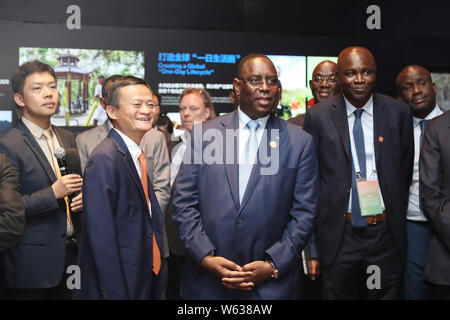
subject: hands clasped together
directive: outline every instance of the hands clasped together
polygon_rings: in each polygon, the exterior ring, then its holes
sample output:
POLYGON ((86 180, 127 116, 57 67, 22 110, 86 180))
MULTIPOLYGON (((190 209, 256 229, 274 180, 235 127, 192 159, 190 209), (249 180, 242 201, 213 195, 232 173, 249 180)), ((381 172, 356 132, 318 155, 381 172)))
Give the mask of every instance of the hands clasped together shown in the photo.
POLYGON ((201 262, 201 266, 209 272, 221 279, 223 285, 228 289, 249 291, 256 286, 270 278, 273 273, 273 269, 270 263, 263 261, 255 261, 247 264, 242 267, 231 261, 223 257, 217 256, 211 256, 207 255, 201 262))

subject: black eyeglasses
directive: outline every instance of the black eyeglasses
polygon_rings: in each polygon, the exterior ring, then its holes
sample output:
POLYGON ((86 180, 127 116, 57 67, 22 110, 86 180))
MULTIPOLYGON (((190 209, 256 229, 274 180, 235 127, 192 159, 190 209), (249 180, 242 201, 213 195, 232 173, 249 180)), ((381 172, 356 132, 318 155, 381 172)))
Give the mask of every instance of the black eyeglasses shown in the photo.
POLYGON ((266 78, 268 79, 260 78, 254 78, 246 79, 238 78, 242 81, 246 83, 255 88, 261 87, 264 82, 265 82, 268 87, 278 87, 279 85, 279 79, 275 77, 271 78, 266 78))
POLYGON ((333 84, 337 82, 337 78, 336 75, 326 76, 317 75, 313 77, 313 81, 317 83, 321 83, 322 81, 326 80, 328 83, 333 84))

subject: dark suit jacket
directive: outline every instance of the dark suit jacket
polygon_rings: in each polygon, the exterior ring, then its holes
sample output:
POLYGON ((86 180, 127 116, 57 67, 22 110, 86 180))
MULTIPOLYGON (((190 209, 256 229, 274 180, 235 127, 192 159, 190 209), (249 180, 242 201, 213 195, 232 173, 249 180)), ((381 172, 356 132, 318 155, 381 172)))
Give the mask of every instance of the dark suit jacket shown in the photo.
POLYGON ((426 278, 431 282, 440 285, 450 286, 450 173, 450 146, 449 142, 450 132, 450 111, 427 122, 420 155, 420 192, 423 208, 433 231, 429 249, 428 259, 425 271, 426 278))
POLYGON ((4 154, 0 154, 0 253, 18 244, 22 239, 23 234, 25 231, 25 211, 20 192, 19 175, 8 159, 4 154))
POLYGON ((304 122, 305 118, 305 114, 301 114, 297 116, 288 120, 287 121, 301 127, 303 127, 304 122))
MULTIPOLYGON (((314 136, 318 152, 320 175, 320 197, 317 214, 315 239, 317 244, 322 265, 326 268, 332 264, 340 245, 346 221, 344 216, 348 210, 348 204, 351 186, 352 172, 352 158, 350 148, 350 141, 346 108, 342 95, 338 95, 314 106, 307 111, 303 129, 314 136)), ((411 111, 408 105, 384 95, 373 93, 374 137, 376 166, 379 183, 387 214, 387 222, 396 247, 400 256, 404 259, 406 247, 406 213, 409 187, 411 182, 414 151, 411 111)))
MULTIPOLYGON (((20 245, 7 251, 4 256, 5 280, 5 286, 15 288, 49 288, 57 286, 65 273, 65 238, 67 225, 66 208, 64 199, 56 200, 51 186, 57 179, 51 166, 38 144, 26 126, 20 121, 17 126, 0 137, 0 151, 6 154, 8 158, 19 173, 22 198, 26 213, 26 230, 20 245)), ((71 132, 57 127, 52 127, 61 146, 65 148, 76 148, 75 137, 71 132)), ((80 214, 72 214, 72 220, 76 234, 80 234, 80 214)))
MULTIPOLYGON (((157 299, 161 298, 165 275, 163 265, 158 276, 154 277, 152 270, 153 262, 153 232, 162 255, 164 251, 163 238, 163 224, 162 215, 150 181, 147 176, 152 215, 151 220, 142 184, 128 149, 120 135, 113 128, 108 135, 94 150, 86 166, 83 188, 84 203, 83 232, 80 247, 78 263, 81 270, 81 290, 75 290, 74 299, 157 299)), ((162 257, 162 264, 166 263, 162 257)))
POLYGON ((191 164, 182 162, 176 179, 173 199, 174 219, 187 252, 187 258, 183 275, 181 296, 186 299, 298 299, 301 262, 301 252, 311 235, 317 201, 318 181, 318 172, 316 155, 313 141, 310 135, 299 128, 283 120, 271 115, 266 126, 266 134, 262 138, 260 145, 273 160, 265 165, 260 157, 254 166, 241 205, 239 199, 237 148, 238 139, 226 133, 238 129, 238 111, 210 120, 194 127, 191 140, 191 147, 186 149, 185 160, 192 160, 191 164), (253 261, 271 259, 279 271, 280 279, 269 279, 249 292, 226 289, 218 279, 200 267, 201 260, 211 251, 215 251, 215 255, 227 258, 242 266, 253 261), (217 135, 216 142, 223 138, 223 143, 216 144, 215 153, 216 163, 207 164, 208 159, 199 164, 197 156, 212 154, 209 133, 217 135), (275 170, 266 176, 261 169, 271 167, 275 170), (234 147, 223 150, 226 145, 234 147))

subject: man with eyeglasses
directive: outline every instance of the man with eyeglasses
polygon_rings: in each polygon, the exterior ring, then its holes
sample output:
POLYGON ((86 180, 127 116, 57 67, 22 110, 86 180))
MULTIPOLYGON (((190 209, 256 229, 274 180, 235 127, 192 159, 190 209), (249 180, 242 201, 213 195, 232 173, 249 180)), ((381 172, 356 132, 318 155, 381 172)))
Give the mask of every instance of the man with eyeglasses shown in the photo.
MULTIPOLYGON (((315 68, 312 75, 312 78, 309 83, 314 99, 314 105, 327 100, 327 99, 340 93, 340 89, 336 74, 337 70, 337 65, 333 61, 326 60, 319 63, 315 68)), ((288 120, 290 122, 297 125, 302 127, 305 119, 305 114, 301 114, 297 116, 288 120)))
POLYGON ((290 124, 274 115, 280 96, 280 87, 275 67, 269 58, 262 54, 250 54, 239 62, 237 76, 233 81, 240 106, 230 114, 194 126, 191 132, 191 138, 176 179, 173 198, 174 212, 173 216, 187 255, 183 274, 181 297, 187 299, 299 299, 301 253, 312 232, 316 207, 319 180, 316 154, 312 137, 295 125, 290 124))

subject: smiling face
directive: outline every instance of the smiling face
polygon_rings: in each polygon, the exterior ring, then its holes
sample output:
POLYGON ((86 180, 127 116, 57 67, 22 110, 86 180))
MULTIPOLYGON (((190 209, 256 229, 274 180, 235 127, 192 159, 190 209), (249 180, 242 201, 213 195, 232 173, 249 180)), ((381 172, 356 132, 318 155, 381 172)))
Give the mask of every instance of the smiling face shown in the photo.
POLYGON ((58 105, 58 101, 59 95, 57 89, 56 79, 48 72, 35 72, 26 77, 23 89, 23 94, 17 93, 14 94, 15 103, 22 109, 23 116, 29 120, 47 129, 50 124, 50 117, 56 112, 58 105))
POLYGON ((137 144, 139 144, 144 134, 152 128, 151 108, 157 105, 157 100, 151 91, 147 86, 139 84, 140 85, 129 85, 119 88, 118 99, 118 107, 108 105, 106 109, 109 116, 112 120, 114 127, 129 137, 137 144))
POLYGON ((239 98, 240 109, 252 119, 256 119, 264 117, 270 114, 274 111, 278 104, 280 96, 280 88, 276 69, 273 64, 268 58, 260 57, 256 57, 246 61, 242 68, 238 78, 233 81, 236 93, 239 98))
POLYGON ((432 82, 430 74, 425 68, 418 66, 408 66, 398 76, 396 81, 398 89, 398 98, 411 106, 414 115, 419 118, 425 118, 434 108, 436 104, 436 85, 432 82))
POLYGON ((338 79, 340 83, 342 91, 351 104, 358 108, 362 107, 369 99, 375 87, 376 79, 376 70, 375 61, 369 50, 361 47, 350 47, 341 52, 338 59, 338 79))

